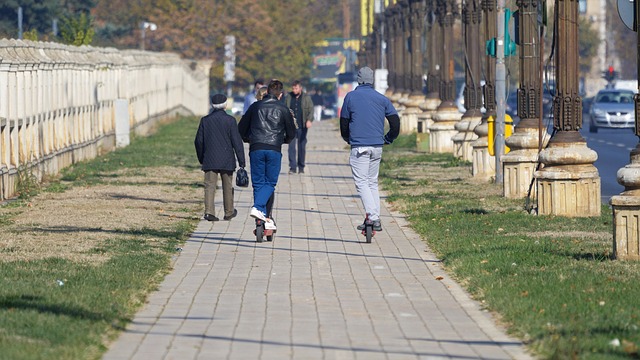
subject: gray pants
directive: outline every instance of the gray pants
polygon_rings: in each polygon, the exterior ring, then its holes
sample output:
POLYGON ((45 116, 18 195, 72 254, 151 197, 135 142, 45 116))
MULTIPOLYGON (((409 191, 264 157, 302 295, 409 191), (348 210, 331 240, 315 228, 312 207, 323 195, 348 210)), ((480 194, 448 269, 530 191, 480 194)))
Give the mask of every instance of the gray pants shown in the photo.
POLYGON ((379 220, 380 216, 380 200, 378 188, 378 181, 379 169, 382 153, 382 147, 357 147, 351 149, 350 158, 350 163, 357 192, 360 196, 366 213, 369 213, 369 220, 379 220))
POLYGON ((214 203, 216 190, 219 174, 222 181, 224 214, 226 216, 231 216, 234 210, 233 187, 232 183, 233 177, 233 171, 205 171, 204 180, 205 213, 208 214, 215 215, 215 205, 214 203))

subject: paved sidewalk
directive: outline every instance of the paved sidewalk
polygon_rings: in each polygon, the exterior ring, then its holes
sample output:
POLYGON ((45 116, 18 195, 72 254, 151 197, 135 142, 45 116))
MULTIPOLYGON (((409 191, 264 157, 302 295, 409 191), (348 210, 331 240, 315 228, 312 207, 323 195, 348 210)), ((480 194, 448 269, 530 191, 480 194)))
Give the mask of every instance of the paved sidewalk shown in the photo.
MULTIPOLYGON (((273 242, 256 243, 252 232, 255 226, 248 214, 252 201, 251 189, 236 189, 236 206, 240 214, 231 221, 201 222, 175 261, 174 268, 127 329, 111 347, 103 359, 432 359, 443 358, 466 359, 529 359, 520 342, 505 335, 488 314, 443 272, 441 265, 417 234, 410 229, 401 214, 391 212, 383 202, 381 217, 384 231, 375 235, 372 244, 365 244, 363 236, 354 228, 364 217, 361 203, 356 193, 348 164, 348 152, 333 122, 319 122, 309 131, 306 174, 288 175, 286 146, 283 147, 283 165, 277 190, 274 212, 279 230, 273 242)), ((218 217, 223 218, 220 203, 218 217)))

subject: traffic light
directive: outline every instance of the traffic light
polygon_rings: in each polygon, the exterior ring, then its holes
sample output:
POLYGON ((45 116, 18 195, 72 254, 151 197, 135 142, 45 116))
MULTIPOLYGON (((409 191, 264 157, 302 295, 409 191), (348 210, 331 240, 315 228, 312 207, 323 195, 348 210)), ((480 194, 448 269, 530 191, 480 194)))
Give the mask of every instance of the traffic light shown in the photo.
POLYGON ((615 71, 613 66, 609 66, 607 70, 603 72, 603 77, 609 82, 611 82, 618 78, 619 73, 616 71, 615 71))
MULTIPOLYGON (((516 43, 512 40, 511 32, 515 30, 510 23, 510 21, 513 16, 513 14, 511 10, 507 8, 505 11, 504 22, 505 26, 504 41, 504 57, 512 56, 516 54, 516 43)), ((487 40, 485 46, 485 54, 492 57, 496 57, 496 38, 492 38, 487 40)))

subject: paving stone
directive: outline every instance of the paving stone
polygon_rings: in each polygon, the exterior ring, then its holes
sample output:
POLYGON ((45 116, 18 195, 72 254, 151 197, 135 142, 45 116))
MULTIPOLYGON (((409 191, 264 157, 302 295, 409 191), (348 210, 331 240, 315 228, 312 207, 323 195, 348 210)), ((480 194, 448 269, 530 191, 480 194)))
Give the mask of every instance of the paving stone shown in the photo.
POLYGON ((348 153, 333 122, 319 122, 309 133, 306 173, 302 176, 286 174, 287 164, 286 146, 283 147, 283 168, 277 188, 274 212, 279 229, 273 242, 256 243, 253 233, 255 226, 248 213, 252 203, 252 189, 235 189, 238 216, 229 222, 201 222, 176 258, 172 271, 105 355, 104 359, 398 359, 442 359, 446 358, 529 359, 521 343, 509 337, 442 269, 440 262, 416 233, 411 230, 403 216, 390 210, 383 201, 381 212, 384 231, 377 234, 371 244, 364 243, 364 238, 355 228, 364 218, 361 202, 356 193, 348 163, 348 153))

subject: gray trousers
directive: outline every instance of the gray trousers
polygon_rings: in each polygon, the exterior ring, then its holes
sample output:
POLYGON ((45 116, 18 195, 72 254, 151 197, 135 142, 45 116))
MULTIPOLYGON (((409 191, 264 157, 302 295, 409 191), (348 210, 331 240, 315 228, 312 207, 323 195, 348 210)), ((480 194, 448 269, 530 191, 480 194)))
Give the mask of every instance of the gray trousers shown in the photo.
POLYGON ((382 147, 356 147, 351 149, 350 157, 349 161, 351 166, 353 178, 354 178, 356 189, 361 198, 366 213, 369 213, 369 220, 379 220, 380 216, 380 200, 378 188, 378 181, 379 169, 382 153, 382 147))
POLYGON ((226 216, 232 216, 234 209, 234 198, 232 181, 233 179, 233 171, 205 171, 204 180, 205 213, 208 214, 215 215, 215 195, 219 174, 222 181, 224 214, 226 216))

